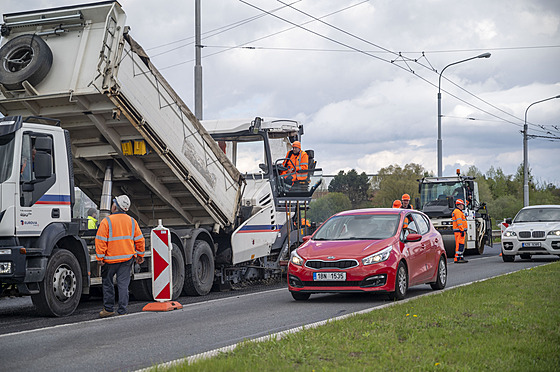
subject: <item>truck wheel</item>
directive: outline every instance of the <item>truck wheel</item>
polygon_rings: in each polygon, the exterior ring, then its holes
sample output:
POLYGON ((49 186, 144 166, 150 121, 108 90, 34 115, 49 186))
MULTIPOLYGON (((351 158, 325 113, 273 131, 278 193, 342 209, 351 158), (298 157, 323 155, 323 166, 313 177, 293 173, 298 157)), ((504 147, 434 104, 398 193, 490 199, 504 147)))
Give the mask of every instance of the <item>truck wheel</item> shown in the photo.
POLYGON ((172 271, 172 282, 173 286, 172 293, 172 300, 177 300, 180 296, 183 290, 185 278, 185 261, 182 253, 178 245, 174 243, 172 243, 173 248, 172 251, 171 265, 172 271))
POLYGON ((407 292, 408 286, 408 279, 407 270, 404 264, 400 262, 397 269, 395 281, 395 291, 390 293, 391 299, 396 300, 403 300, 407 292))
POLYGON ((306 293, 291 291, 291 294, 294 300, 299 301, 305 301, 309 299, 310 297, 310 293, 306 293))
POLYGON ((446 260, 443 254, 440 258, 438 266, 437 273, 436 282, 432 283, 430 283, 431 288, 434 290, 440 290, 444 288, 445 288, 447 280, 447 271, 446 260))
POLYGON ((31 34, 24 34, 16 37, 6 43, 0 50, 0 59, 1 63, 0 70, 0 83, 10 90, 17 89, 22 89, 22 82, 27 80, 31 85, 35 85, 41 82, 46 76, 50 70, 53 60, 52 52, 47 44, 41 37, 31 34))
POLYGON ((194 245, 192 261, 192 264, 186 266, 185 274, 184 291, 186 295, 197 295, 199 296, 208 294, 212 287, 214 279, 214 258, 209 244, 205 241, 201 240, 197 240, 194 245))
POLYGON ((61 249, 54 251, 47 264, 44 280, 39 283, 40 293, 31 296, 32 301, 40 315, 49 316, 67 316, 72 314, 78 306, 82 291, 82 275, 80 266, 75 256, 67 250, 61 249))

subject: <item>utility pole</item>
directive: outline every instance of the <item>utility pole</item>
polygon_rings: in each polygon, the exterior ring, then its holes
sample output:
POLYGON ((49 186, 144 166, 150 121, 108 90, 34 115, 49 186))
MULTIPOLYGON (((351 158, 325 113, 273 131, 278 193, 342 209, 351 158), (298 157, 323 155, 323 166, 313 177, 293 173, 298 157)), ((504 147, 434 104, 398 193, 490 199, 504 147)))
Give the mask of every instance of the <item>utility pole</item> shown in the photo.
POLYGON ((202 77, 201 54, 202 45, 201 44, 201 4, 200 0, 195 0, 195 64, 194 69, 195 111, 195 115, 199 121, 203 119, 202 89, 202 77))

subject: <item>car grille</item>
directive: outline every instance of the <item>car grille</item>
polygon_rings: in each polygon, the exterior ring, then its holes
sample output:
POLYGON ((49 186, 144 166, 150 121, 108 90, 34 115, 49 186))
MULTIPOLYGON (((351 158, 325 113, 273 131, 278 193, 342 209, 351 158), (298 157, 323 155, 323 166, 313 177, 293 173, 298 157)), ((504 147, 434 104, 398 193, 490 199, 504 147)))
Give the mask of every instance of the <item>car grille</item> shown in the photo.
POLYGON ((343 287, 360 286, 362 282, 360 281, 304 281, 303 283, 305 287, 343 287))
POLYGON ((522 239, 528 239, 533 238, 537 239, 544 238, 545 236, 545 232, 543 231, 522 231, 520 232, 519 233, 519 238, 522 239))
POLYGON ((330 261, 314 260, 310 260, 305 263, 306 267, 313 269, 330 269, 334 268, 339 269, 346 269, 358 266, 358 261, 354 260, 346 260, 330 261))

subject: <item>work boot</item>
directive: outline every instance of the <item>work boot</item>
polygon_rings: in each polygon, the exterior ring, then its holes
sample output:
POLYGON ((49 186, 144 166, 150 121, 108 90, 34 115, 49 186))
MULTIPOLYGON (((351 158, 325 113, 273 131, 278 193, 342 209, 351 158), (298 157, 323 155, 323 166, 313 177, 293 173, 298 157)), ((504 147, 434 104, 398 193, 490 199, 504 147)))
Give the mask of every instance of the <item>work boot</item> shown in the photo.
POLYGON ((114 311, 108 311, 105 309, 103 309, 99 314, 100 318, 104 318, 112 316, 116 315, 114 311))
POLYGON ((466 263, 469 261, 463 258, 460 258, 456 260, 455 263, 466 263))

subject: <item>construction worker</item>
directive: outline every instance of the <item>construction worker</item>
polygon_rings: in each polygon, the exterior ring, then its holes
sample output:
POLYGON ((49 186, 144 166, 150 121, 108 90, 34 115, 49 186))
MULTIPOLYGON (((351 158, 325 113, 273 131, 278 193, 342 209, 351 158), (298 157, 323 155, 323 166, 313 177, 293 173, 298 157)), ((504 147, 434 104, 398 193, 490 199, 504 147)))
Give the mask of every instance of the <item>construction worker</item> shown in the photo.
POLYGON ((413 207, 410 203, 410 195, 405 193, 406 194, 403 194, 401 198, 402 200, 402 207, 400 208, 407 209, 413 209, 413 207))
POLYGON ((468 225, 467 224, 466 218, 463 212, 465 205, 463 199, 457 199, 456 203, 456 207, 452 213, 452 220, 454 235, 455 236, 456 248, 454 260, 455 263, 464 263, 468 262, 463 256, 465 245, 465 236, 468 225))
POLYGON ((88 222, 88 229, 97 229, 97 221, 98 223, 97 216, 97 209, 95 208, 89 208, 88 211, 88 218, 87 216, 88 222))
POLYGON ((401 208, 402 204, 400 200, 395 200, 393 203, 392 209, 393 208, 401 208))
POLYGON ((111 214, 101 222, 95 239, 96 249, 96 256, 98 263, 101 267, 104 309, 99 313, 102 318, 115 315, 115 297, 113 281, 113 276, 116 275, 118 292, 118 307, 117 312, 120 316, 126 314, 129 297, 128 292, 130 281, 131 268, 134 260, 140 265, 144 260, 145 244, 144 238, 138 224, 134 218, 126 214, 131 204, 129 197, 125 195, 121 195, 112 200, 111 214))
POLYGON ((292 150, 288 151, 285 158, 286 158, 282 166, 289 169, 280 172, 281 175, 286 175, 284 178, 287 184, 293 184, 297 180, 304 180, 308 177, 306 172, 299 173, 295 173, 299 171, 304 171, 308 170, 308 154, 301 149, 301 144, 298 140, 292 143, 292 150))

